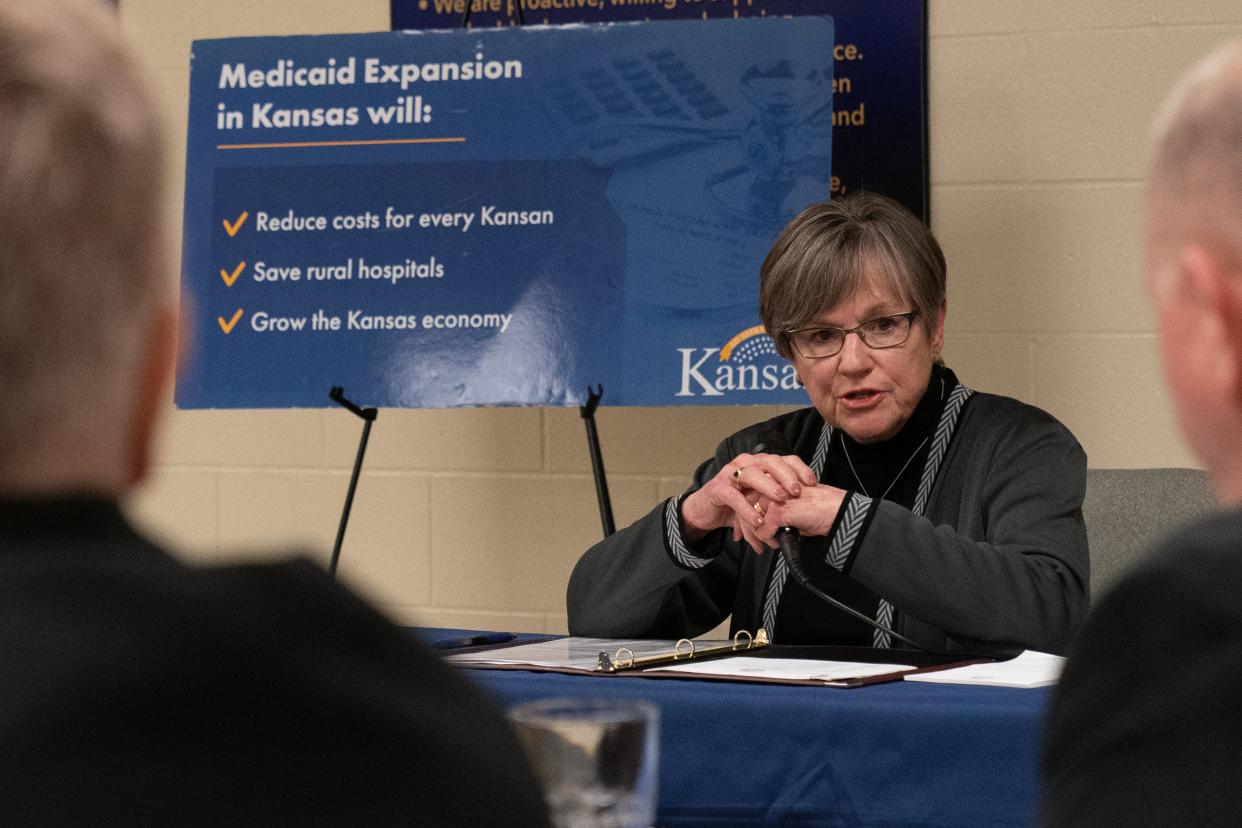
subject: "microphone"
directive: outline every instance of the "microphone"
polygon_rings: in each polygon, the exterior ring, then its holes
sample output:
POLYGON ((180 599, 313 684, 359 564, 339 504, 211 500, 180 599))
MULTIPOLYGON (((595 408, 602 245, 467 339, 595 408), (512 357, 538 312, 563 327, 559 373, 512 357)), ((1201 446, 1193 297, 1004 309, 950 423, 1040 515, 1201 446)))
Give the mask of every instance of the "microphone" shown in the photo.
MULTIPOLYGON (((775 535, 781 556, 787 569, 798 584, 821 600, 856 619, 899 640, 920 651, 941 654, 917 643, 824 592, 811 583, 803 568, 799 553, 800 533, 794 526, 780 526, 775 535)), ((760 433, 751 453, 766 453, 780 455, 791 455, 796 454, 783 435, 774 431, 760 433)))

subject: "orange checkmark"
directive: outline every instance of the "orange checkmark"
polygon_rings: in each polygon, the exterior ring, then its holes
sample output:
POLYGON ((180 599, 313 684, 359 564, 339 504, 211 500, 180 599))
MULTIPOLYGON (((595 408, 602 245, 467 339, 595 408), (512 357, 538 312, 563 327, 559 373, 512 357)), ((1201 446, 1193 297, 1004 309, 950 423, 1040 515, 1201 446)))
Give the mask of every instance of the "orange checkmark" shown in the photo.
POLYGON ((227 286, 232 287, 245 267, 246 263, 242 260, 231 273, 222 268, 219 271, 220 276, 227 286))
POLYGON ((234 222, 230 223, 226 218, 222 220, 224 228, 230 237, 234 237, 248 218, 248 211, 243 211, 234 222))
POLYGON ((226 321, 223 317, 217 317, 218 323, 223 332, 227 335, 229 334, 243 314, 243 309, 238 309, 233 315, 230 320, 226 321))

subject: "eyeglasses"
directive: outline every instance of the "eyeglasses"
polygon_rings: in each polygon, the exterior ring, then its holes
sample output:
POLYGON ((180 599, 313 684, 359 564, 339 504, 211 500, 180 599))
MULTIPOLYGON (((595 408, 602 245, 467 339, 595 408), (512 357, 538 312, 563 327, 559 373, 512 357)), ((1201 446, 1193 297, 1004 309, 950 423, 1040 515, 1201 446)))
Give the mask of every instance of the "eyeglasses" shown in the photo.
POLYGON ((918 313, 916 309, 907 312, 879 317, 865 322, 853 328, 818 327, 793 330, 786 332, 798 353, 806 359, 819 359, 834 356, 842 350, 848 334, 855 333, 866 346, 872 349, 887 349, 903 345, 909 338, 914 318, 918 313))

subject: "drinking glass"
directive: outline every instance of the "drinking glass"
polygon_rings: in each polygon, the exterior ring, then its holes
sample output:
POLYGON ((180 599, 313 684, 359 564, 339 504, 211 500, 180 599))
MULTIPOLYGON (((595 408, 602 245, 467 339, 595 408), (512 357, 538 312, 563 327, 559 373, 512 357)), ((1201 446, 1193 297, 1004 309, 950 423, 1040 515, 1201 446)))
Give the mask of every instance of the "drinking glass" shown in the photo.
POLYGON ((518 739, 541 784, 556 828, 648 828, 654 824, 657 803, 659 714, 655 705, 637 700, 566 698, 537 700, 514 708, 508 712, 518 739))

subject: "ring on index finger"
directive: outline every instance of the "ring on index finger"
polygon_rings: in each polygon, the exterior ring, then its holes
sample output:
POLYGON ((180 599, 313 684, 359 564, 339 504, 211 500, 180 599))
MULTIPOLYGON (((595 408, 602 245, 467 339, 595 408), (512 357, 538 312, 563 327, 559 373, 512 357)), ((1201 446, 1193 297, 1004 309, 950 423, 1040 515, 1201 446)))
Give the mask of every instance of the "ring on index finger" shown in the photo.
POLYGON ((739 467, 732 472, 732 482, 734 487, 740 491, 741 489, 742 477, 745 470, 744 468, 739 467))

